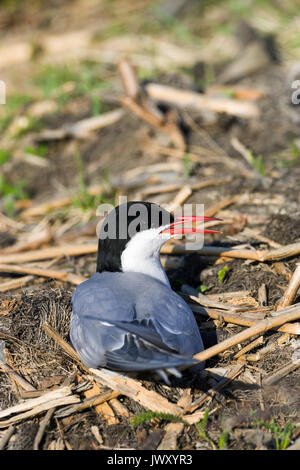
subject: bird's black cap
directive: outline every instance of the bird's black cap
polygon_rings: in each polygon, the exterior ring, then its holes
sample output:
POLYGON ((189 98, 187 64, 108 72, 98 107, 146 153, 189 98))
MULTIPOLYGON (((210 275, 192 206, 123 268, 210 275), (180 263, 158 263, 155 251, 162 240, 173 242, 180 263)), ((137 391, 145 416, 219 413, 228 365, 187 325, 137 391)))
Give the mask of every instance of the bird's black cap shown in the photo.
POLYGON ((109 271, 114 272, 121 272, 121 255, 130 239, 137 233, 152 228, 158 228, 174 222, 174 216, 160 206, 154 203, 148 202, 131 201, 118 206, 107 215, 102 225, 99 237, 97 261, 97 272, 109 271))

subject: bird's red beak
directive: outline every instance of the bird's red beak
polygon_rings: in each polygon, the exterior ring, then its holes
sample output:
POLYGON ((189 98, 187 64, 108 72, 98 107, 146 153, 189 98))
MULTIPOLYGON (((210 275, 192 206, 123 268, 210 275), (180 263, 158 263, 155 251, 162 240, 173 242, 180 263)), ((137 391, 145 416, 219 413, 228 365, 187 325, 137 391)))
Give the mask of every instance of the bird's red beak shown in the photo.
POLYGON ((161 233, 166 233, 171 235, 182 234, 206 233, 221 233, 218 231, 212 230, 200 229, 193 227, 188 227, 174 228, 178 225, 183 225, 184 223, 214 221, 220 221, 221 219, 203 216, 178 216, 174 218, 179 221, 172 223, 165 229, 161 233))

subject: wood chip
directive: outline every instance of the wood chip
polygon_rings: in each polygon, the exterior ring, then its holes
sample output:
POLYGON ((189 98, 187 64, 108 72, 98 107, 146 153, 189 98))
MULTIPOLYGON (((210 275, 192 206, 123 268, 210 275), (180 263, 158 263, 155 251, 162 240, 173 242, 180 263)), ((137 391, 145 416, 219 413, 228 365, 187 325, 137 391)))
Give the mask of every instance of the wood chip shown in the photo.
POLYGON ((292 304, 295 298, 300 287, 300 264, 298 263, 287 288, 283 296, 278 305, 278 310, 280 310, 292 304))
POLYGON ((191 389, 192 388, 185 388, 183 392, 178 401, 177 400, 177 405, 185 409, 190 407, 192 402, 191 389))
POLYGON ((285 365, 285 366, 281 367, 265 377, 262 382, 263 385, 273 385, 276 383, 288 374, 293 371, 297 369, 300 365, 300 359, 296 360, 298 361, 292 361, 285 365))
POLYGON ((43 141, 60 140, 64 139, 68 137, 74 137, 82 139, 85 138, 89 138, 91 132, 104 127, 111 125, 115 123, 123 117, 125 111, 121 108, 96 116, 81 120, 74 123, 65 123, 61 128, 57 129, 47 129, 35 135, 35 140, 40 142, 43 141))
POLYGON ((32 280, 33 282, 34 276, 29 275, 31 276, 24 276, 18 279, 15 279, 1 283, 0 286, 0 292, 7 292, 13 290, 18 289, 25 286, 31 282, 32 280))
MULTIPOLYGON (((51 408, 55 408, 64 405, 68 404, 77 403, 81 400, 77 395, 70 395, 52 399, 51 399, 38 405, 34 405, 30 410, 24 412, 20 412, 20 413, 6 420, 0 420, 0 428, 4 428, 14 423, 20 422, 26 419, 30 418, 39 414, 51 408)), ((4 413, 8 410, 3 410, 0 414, 2 418, 4 413)), ((44 394, 43 396, 32 400, 38 400, 46 396, 44 394)), ((26 403, 25 401, 24 408, 27 407, 26 403)), ((57 392, 57 390, 54 391, 57 392)))
POLYGON ((175 415, 180 415, 184 412, 182 408, 170 402, 165 398, 161 396, 153 390, 151 391, 142 386, 138 381, 131 378, 114 373, 114 372, 102 369, 90 369, 91 373, 104 385, 114 390, 118 391, 123 395, 127 396, 146 408, 155 411, 174 414, 175 415))
POLYGON ((157 450, 177 450, 177 440, 178 436, 182 433, 184 427, 184 423, 180 423, 174 422, 175 423, 170 423, 165 426, 164 431, 165 429, 165 434, 161 442, 157 448, 157 450))
POLYGON ((188 91, 174 88, 169 86, 154 83, 150 83, 145 86, 146 92, 151 98, 159 103, 171 104, 180 108, 198 110, 208 110, 219 113, 225 113, 245 118, 253 118, 259 116, 259 109, 254 103, 246 101, 230 99, 225 97, 219 98, 213 97, 210 95, 201 94, 193 91, 188 91))
MULTIPOLYGON (((103 401, 96 405, 95 408, 96 413, 102 416, 107 423, 108 425, 120 423, 118 419, 115 415, 113 410, 109 404, 108 405, 107 401, 103 401)), ((85 397, 90 399, 94 397, 103 395, 103 391, 101 387, 94 380, 93 383, 93 388, 89 389, 84 392, 85 397)), ((119 396, 114 394, 113 396, 119 396)), ((91 405, 92 407, 92 401, 91 403, 90 407, 91 405)))

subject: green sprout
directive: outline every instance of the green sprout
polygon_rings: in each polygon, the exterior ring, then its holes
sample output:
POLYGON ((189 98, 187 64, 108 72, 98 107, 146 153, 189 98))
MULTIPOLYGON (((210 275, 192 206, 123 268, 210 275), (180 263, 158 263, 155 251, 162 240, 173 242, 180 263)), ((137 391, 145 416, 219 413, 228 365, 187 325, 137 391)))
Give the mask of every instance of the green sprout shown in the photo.
POLYGON ((227 430, 223 430, 221 434, 219 439, 218 446, 219 450, 226 450, 228 449, 229 431, 227 430))
POLYGON ((185 154, 183 158, 184 174, 185 178, 188 178, 192 173, 194 168, 194 164, 191 160, 189 155, 187 154, 185 154))
POLYGON ((155 419, 166 421, 177 422, 182 422, 182 420, 179 416, 173 415, 169 413, 157 412, 151 411, 147 411, 135 416, 132 420, 130 424, 133 427, 142 424, 150 422, 155 419))
POLYGON ((225 277, 228 270, 228 266, 226 264, 223 268, 218 271, 218 279, 221 284, 223 282, 225 277))
POLYGON ((4 176, 0 174, 0 198, 1 196, 4 211, 9 217, 14 217, 16 212, 15 205, 16 201, 19 200, 26 199, 27 195, 24 190, 26 183, 25 181, 19 181, 13 184, 11 184, 6 180, 4 176))
POLYGON ((31 155, 33 155, 41 157, 45 157, 46 154, 48 149, 48 146, 44 144, 42 144, 36 147, 26 147, 25 149, 25 153, 31 155))
POLYGON ((208 287, 204 285, 201 285, 197 288, 200 293, 203 293, 208 290, 208 287))
POLYGON ((252 425, 260 428, 264 428, 269 431, 274 435, 276 446, 276 450, 285 450, 290 443, 291 439, 291 435, 295 428, 295 426, 289 419, 286 423, 283 429, 276 425, 273 419, 271 421, 257 420, 259 419, 253 421, 252 425))
POLYGON ((260 155, 259 154, 256 158, 251 150, 250 152, 249 150, 251 165, 252 163, 253 168, 263 176, 265 176, 266 172, 265 171, 263 157, 260 155))
POLYGON ((0 166, 7 162, 11 157, 11 155, 10 151, 5 149, 1 149, 0 152, 0 166))
MULTIPOLYGON (((111 186, 107 191, 108 195, 106 196, 104 192, 99 191, 98 195, 92 195, 89 191, 87 186, 83 160, 79 151, 76 151, 74 157, 76 162, 77 170, 77 183, 78 189, 77 193, 73 198, 73 204, 83 210, 95 209, 102 203, 112 203, 111 199, 113 198, 113 194, 111 186)), ((108 176, 104 173, 104 180, 109 183, 108 176)))
POLYGON ((214 450, 215 448, 215 446, 213 442, 209 437, 207 434, 206 430, 208 418, 209 409, 207 408, 201 421, 195 424, 196 428, 201 439, 205 440, 214 450))

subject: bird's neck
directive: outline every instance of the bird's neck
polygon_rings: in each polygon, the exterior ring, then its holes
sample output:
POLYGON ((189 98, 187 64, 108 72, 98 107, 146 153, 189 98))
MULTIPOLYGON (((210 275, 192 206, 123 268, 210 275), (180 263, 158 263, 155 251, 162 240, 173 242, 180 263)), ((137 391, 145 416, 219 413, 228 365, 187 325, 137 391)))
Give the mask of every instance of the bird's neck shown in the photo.
POLYGON ((167 276, 161 264, 159 252, 153 256, 149 257, 138 256, 134 256, 134 253, 125 251, 121 257, 122 265, 122 272, 135 272, 145 274, 150 276, 162 282, 167 286, 170 287, 170 284, 167 276))

